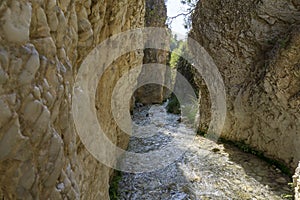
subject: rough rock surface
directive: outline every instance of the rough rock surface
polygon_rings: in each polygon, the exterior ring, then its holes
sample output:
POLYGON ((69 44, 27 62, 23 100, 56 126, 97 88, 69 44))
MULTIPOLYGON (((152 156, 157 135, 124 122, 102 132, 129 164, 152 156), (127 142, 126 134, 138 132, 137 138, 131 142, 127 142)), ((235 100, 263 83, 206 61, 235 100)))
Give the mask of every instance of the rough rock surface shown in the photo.
MULTIPOLYGON (((220 0, 198 1, 198 3, 192 18, 193 28, 189 36, 195 39, 210 53, 223 77, 225 83, 227 98, 227 120, 222 134, 225 138, 235 141, 242 141, 258 150, 263 151, 266 156, 282 161, 292 169, 295 169, 300 159, 299 147, 300 143, 300 67, 300 33, 297 27, 300 23, 300 5, 299 1, 287 0, 244 0, 238 1, 232 0, 226 1, 220 0)), ((207 127, 210 109, 204 109, 201 113, 203 117, 201 127, 207 127)), ((201 87, 201 95, 208 96, 208 91, 201 87)), ((203 98, 201 104, 205 106, 209 104, 207 98, 203 98)))
MULTIPOLYGON (((136 0, 120 0, 116 1, 102 0, 98 1, 92 0, 52 0, 46 1, 8 0, 0 2, 0 146, 0 197, 6 199, 108 199, 108 191, 111 169, 99 163, 87 152, 77 136, 71 113, 72 93, 75 76, 82 61, 91 50, 99 43, 113 34, 144 25, 144 1, 136 0)), ((112 141, 126 147, 126 139, 111 120, 109 111, 105 110, 111 100, 106 97, 110 94, 120 72, 115 74, 113 79, 111 73, 107 73, 103 78, 107 85, 102 84, 98 99, 103 100, 97 107, 107 120, 101 122, 108 131, 107 134, 111 137, 112 141)), ((132 63, 142 63, 143 56, 142 52, 133 52, 115 61, 114 66, 118 71, 122 66, 122 72, 127 71, 132 63)))
POLYGON ((293 185, 295 189, 295 200, 296 200, 300 199, 300 161, 297 169, 293 177, 293 185))
MULTIPOLYGON (((164 0, 146 0, 145 27, 155 27, 166 28, 167 12, 166 6, 164 0)), ((158 103, 162 103, 166 94, 166 90, 162 86, 155 84, 148 84, 139 88, 135 93, 135 97, 138 102, 145 104, 158 103)), ((153 49, 144 49, 144 57, 143 64, 154 63, 158 63, 166 65, 169 60, 169 53, 165 51, 161 50, 153 49)), ((156 79, 159 79, 168 81, 168 78, 166 78, 166 71, 160 71, 157 75, 156 79)), ((143 79, 143 76, 150 74, 146 66, 144 66, 139 79, 143 79)), ((153 40, 157 41, 159 36, 155 36, 153 40)), ((155 42, 149 39, 146 43, 151 43, 155 42)), ((169 45, 167 40, 165 45, 169 45)), ((163 39, 165 42, 165 38, 160 38, 163 39)))

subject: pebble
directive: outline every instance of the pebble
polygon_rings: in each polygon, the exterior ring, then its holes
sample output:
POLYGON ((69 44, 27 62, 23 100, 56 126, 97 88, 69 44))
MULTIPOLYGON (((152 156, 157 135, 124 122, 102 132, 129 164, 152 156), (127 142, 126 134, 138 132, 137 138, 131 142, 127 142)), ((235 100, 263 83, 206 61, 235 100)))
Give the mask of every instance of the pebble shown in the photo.
MULTIPOLYGON (((292 194, 292 190, 288 187, 289 177, 269 165, 269 164, 253 155, 242 152, 238 149, 229 145, 218 144, 200 136, 196 136, 193 144, 183 144, 182 148, 186 148, 186 152, 178 159, 163 169, 159 169, 155 171, 135 174, 122 172, 122 177, 118 186, 119 199, 124 200, 153 200, 151 199, 171 200, 230 199, 230 200, 251 199, 263 200, 268 199, 276 200, 283 199, 283 194, 292 194)), ((177 130, 184 131, 189 131, 189 128, 184 126, 181 122, 177 121, 178 116, 166 113, 163 105, 156 105, 155 109, 151 109, 151 106, 144 106, 134 111, 133 116, 134 123, 143 126, 151 128, 151 131, 158 133, 147 137, 141 138, 131 137, 128 151, 143 153, 159 149, 174 138, 170 136, 177 130), (159 127, 152 126, 154 121, 159 127), (156 120, 150 120, 153 116, 156 120), (164 132, 172 134, 160 134, 164 132), (150 109, 151 116, 148 114, 150 109)), ((148 132, 143 127, 135 130, 148 132)), ((136 135, 141 135, 141 132, 136 135)))

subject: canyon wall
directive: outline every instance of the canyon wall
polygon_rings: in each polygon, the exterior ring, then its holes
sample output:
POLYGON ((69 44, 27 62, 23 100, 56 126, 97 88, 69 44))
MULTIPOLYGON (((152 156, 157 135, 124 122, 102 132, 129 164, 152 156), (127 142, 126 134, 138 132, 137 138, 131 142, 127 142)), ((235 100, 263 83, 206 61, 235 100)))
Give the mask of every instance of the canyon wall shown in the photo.
MULTIPOLYGON (((211 55, 223 77, 226 89, 227 101, 227 117, 222 136, 227 139, 234 141, 241 141, 262 152, 267 156, 281 161, 292 169, 295 169, 300 159, 300 153, 299 149, 300 141, 300 35, 299 27, 300 23, 300 2, 292 0, 243 0, 239 1, 231 0, 227 1, 219 0, 203 0, 198 2, 192 17, 193 26, 190 36, 199 42, 211 55)), ((210 103, 207 98, 209 95, 206 87, 200 87, 203 96, 201 100, 202 128, 206 128, 210 115, 210 109, 204 108, 210 103)))
MULTIPOLYGON (((167 16, 167 9, 164 0, 146 0, 145 27, 154 27, 167 28, 166 24, 167 16)), ((153 84, 148 84, 143 86, 136 90, 135 95, 136 101, 144 104, 161 103, 163 102, 164 98, 168 95, 167 90, 163 87, 159 85, 153 84)), ((169 53, 165 51, 161 50, 153 49, 144 49, 144 57, 143 64, 156 63, 167 65, 169 61, 169 53)), ((167 81, 172 81, 167 77, 167 72, 162 70, 157 75, 156 79, 159 79, 167 81)), ((164 44, 168 47, 170 43, 164 39, 166 38, 156 38, 161 36, 155 36, 147 41, 146 42, 146 46, 148 42, 150 44, 160 39, 166 43, 164 44)), ((143 67, 141 72, 140 79, 144 79, 143 76, 149 75, 149 71, 148 71, 147 67, 143 67)))
MULTIPOLYGON (((104 0, 97 1, 93 0, 48 0, 33 1, 25 0, 8 0, 0 2, 0 146, 0 199, 7 199, 109 199, 108 193, 109 181, 112 170, 95 160, 80 142, 75 130, 71 110, 73 85, 78 70, 83 60, 93 48, 111 35, 130 29, 144 26, 144 1, 136 0, 120 0, 116 1, 104 0)), ((113 63, 113 71, 119 73, 106 72, 100 81, 97 96, 97 108, 104 119, 101 123, 112 141, 125 148, 127 144, 127 136, 123 135, 111 118, 110 113, 110 95, 118 78, 134 64, 141 64, 143 59, 143 52, 132 52, 127 55, 122 56, 113 63)))

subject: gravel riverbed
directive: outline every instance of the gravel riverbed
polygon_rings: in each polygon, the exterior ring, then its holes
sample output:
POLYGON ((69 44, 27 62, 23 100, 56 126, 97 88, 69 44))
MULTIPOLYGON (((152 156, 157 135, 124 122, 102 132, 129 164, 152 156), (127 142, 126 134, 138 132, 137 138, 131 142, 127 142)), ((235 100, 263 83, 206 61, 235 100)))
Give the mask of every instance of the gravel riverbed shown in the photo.
MULTIPOLYGON (((219 144, 200 136, 195 136, 194 143, 183 145, 186 149, 184 154, 178 157, 175 161, 164 168, 150 172, 138 173, 128 173, 122 172, 118 188, 119 199, 124 200, 203 200, 209 199, 216 200, 249 200, 271 200, 284 199, 293 193, 288 185, 290 178, 275 167, 251 154, 245 153, 233 146, 226 144, 219 144)), ((192 131, 179 120, 179 116, 167 113, 163 105, 154 105, 136 108, 133 115, 133 120, 136 127, 130 141, 128 151, 139 153, 147 153, 159 149, 163 149, 173 139, 172 134, 179 131, 192 131)))

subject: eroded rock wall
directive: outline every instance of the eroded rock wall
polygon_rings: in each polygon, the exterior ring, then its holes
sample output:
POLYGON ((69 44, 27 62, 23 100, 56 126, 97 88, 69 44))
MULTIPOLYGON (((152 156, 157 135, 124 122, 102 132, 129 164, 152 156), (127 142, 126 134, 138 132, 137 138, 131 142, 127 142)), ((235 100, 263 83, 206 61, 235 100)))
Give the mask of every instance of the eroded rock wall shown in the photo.
MULTIPOLYGON (((80 1, 76 0, 52 0, 46 1, 8 0, 0 2, 0 145, 0 197, 6 199, 109 199, 108 194, 109 180, 112 170, 96 161, 87 151, 78 138, 75 130, 71 111, 73 86, 75 77, 82 61, 91 50, 102 41, 112 35, 133 28, 144 26, 144 1, 136 0, 120 0, 116 1, 104 0, 97 1, 93 0, 80 1)), ((123 70, 117 74, 107 73, 106 76, 115 76, 115 78, 103 77, 104 82, 100 83, 99 99, 107 99, 106 95, 110 94, 117 78, 129 69, 132 63, 142 63, 143 56, 142 52, 134 52, 119 58, 114 64, 116 71, 123 70)), ((111 105, 106 105, 110 99, 97 106, 107 120, 101 122, 107 130, 113 142, 126 147, 126 138, 108 116, 109 112, 105 108, 111 105)))
MULTIPOLYGON (((266 156, 282 161, 292 169, 295 169, 300 159, 299 147, 300 143, 300 61, 300 34, 298 26, 300 25, 300 5, 299 1, 287 0, 243 0, 239 1, 231 0, 227 1, 219 0, 203 0, 198 3, 192 18, 193 26, 190 36, 198 41, 211 55, 223 77, 226 89, 227 99, 227 120, 222 135, 229 140, 242 141, 258 150, 263 151, 266 156)), ((205 108, 201 111, 202 122, 201 127, 207 127, 210 109, 205 108)), ((209 105, 208 98, 202 98, 201 105, 209 105)), ((208 96, 208 92, 204 86, 201 90, 201 95, 208 96)))
MULTIPOLYGON (((167 9, 164 0, 146 0, 146 4, 145 25, 147 27, 153 27, 166 28, 167 13, 167 9)), ((137 101, 143 103, 143 104, 162 103, 167 93, 165 88, 159 85, 155 84, 149 84, 141 87, 135 92, 135 97, 137 101)), ((144 49, 144 58, 143 63, 146 64, 153 63, 157 63, 167 65, 169 60, 169 53, 165 51, 161 50, 153 49, 144 49)), ((156 73, 157 77, 154 79, 159 79, 169 81, 166 71, 161 70, 160 72, 156 73)), ((148 43, 153 43, 160 39, 165 42, 165 45, 168 46, 170 42, 167 42, 165 38, 158 38, 161 37, 157 35, 145 42, 148 43)), ((140 75, 140 79, 146 79, 142 77, 149 75, 152 69, 148 69, 144 66, 140 75)))

